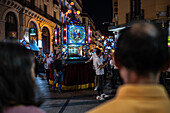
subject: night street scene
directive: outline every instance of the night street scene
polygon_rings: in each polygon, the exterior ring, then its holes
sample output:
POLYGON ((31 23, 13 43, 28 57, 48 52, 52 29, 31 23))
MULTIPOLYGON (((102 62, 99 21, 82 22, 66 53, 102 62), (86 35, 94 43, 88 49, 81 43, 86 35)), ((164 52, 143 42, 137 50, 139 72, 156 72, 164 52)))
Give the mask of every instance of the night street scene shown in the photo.
POLYGON ((0 0, 0 113, 170 113, 170 0, 0 0))

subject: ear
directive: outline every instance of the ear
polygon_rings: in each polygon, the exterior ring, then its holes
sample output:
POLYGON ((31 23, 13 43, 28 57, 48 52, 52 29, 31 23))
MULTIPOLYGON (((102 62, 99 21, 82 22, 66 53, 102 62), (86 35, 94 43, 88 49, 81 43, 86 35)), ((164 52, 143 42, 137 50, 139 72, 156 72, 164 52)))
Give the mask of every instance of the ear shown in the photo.
POLYGON ((165 65, 162 70, 163 72, 167 71, 170 67, 170 58, 167 63, 165 65))
POLYGON ((116 55, 115 54, 114 52, 112 55, 112 59, 114 63, 114 65, 120 69, 120 66, 121 68, 119 61, 118 63, 118 59, 116 55))

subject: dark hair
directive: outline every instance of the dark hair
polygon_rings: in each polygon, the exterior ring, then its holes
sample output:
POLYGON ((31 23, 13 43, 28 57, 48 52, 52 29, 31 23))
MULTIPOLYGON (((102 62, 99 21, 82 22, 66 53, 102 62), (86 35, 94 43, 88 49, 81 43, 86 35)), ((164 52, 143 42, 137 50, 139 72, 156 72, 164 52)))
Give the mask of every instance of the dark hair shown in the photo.
POLYGON ((36 105, 37 103, 35 99, 35 95, 36 97, 34 90, 35 86, 35 82, 32 75, 33 74, 31 70, 34 62, 34 57, 33 52, 18 44, 9 42, 0 42, 0 113, 3 111, 1 111, 5 106, 7 107, 19 105, 36 105))
POLYGON ((96 54, 99 55, 101 52, 101 50, 97 48, 96 50, 96 54))
POLYGON ((166 33, 156 25, 142 22, 143 23, 137 23, 135 24, 131 27, 125 29, 120 32, 120 35, 117 43, 117 47, 115 51, 115 56, 117 63, 118 61, 118 66, 125 66, 127 69, 135 71, 139 76, 147 75, 147 74, 151 72, 155 74, 159 71, 164 68, 164 67, 168 61, 168 54, 167 37, 167 33, 166 33))

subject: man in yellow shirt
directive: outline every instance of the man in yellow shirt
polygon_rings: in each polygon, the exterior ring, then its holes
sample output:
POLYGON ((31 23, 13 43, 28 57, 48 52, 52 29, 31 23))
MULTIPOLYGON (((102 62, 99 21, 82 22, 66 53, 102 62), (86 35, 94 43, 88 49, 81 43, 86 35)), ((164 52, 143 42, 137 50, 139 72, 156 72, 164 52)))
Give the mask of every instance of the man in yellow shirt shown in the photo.
POLYGON ((158 82, 161 71, 165 69, 169 59, 167 41, 167 36, 164 31, 160 29, 155 25, 147 23, 142 22, 131 25, 132 26, 121 31, 117 44, 117 47, 115 51, 113 59, 116 65, 120 70, 120 74, 125 84, 119 88, 115 98, 107 102, 100 106, 89 111, 88 113, 170 113, 170 101, 167 92, 163 86, 157 84, 158 82))

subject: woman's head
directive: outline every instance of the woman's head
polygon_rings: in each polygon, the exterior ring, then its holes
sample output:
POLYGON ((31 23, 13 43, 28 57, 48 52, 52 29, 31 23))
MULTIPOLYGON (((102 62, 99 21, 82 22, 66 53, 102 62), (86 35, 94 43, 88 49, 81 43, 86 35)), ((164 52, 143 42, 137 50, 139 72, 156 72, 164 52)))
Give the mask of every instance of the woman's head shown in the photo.
POLYGON ((34 89, 35 85, 33 77, 34 71, 34 56, 32 52, 24 47, 19 45, 20 44, 12 43, 8 43, 0 42, 0 110, 3 106, 7 106, 24 105, 31 105, 35 104, 34 98, 35 100, 35 94, 34 89))

